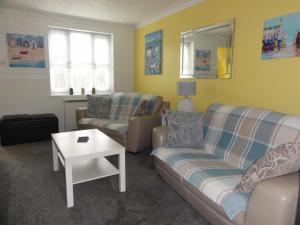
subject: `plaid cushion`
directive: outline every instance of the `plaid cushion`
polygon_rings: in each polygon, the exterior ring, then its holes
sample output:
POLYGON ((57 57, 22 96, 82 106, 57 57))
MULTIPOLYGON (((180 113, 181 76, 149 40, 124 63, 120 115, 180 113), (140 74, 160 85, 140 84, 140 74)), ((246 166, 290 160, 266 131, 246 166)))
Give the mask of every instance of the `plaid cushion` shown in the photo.
POLYGON ((110 113, 110 119, 116 120, 129 121, 132 115, 134 110, 138 107, 143 100, 147 100, 148 102, 146 110, 147 115, 153 114, 152 113, 153 107, 157 96, 140 94, 136 93, 115 93, 112 95, 112 99, 110 113))
POLYGON ((157 148, 152 154, 164 162, 183 179, 187 181, 191 186, 198 190, 222 208, 230 220, 233 220, 239 213, 247 211, 246 210, 250 194, 241 193, 237 193, 233 191, 235 187, 240 181, 244 171, 241 169, 230 164, 224 160, 218 158, 214 155, 200 149, 188 149, 184 148, 180 149, 162 148, 157 148))
POLYGON ((97 127, 108 128, 112 130, 116 130, 117 131, 122 135, 126 133, 128 129, 128 122, 126 121, 121 121, 105 119, 93 118, 81 118, 83 119, 79 120, 79 124, 85 124, 92 125, 97 127))
POLYGON ((229 163, 246 170, 252 163, 263 155, 270 149, 286 142, 300 143, 300 117, 287 115, 258 108, 248 107, 237 107, 217 104, 213 104, 208 109, 204 117, 204 125, 205 149, 219 158, 225 160, 229 163))

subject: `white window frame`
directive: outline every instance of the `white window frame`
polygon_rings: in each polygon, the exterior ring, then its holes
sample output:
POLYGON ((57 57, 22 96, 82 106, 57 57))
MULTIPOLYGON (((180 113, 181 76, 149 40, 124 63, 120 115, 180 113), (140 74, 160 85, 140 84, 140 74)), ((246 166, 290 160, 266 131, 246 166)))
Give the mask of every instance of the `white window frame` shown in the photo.
MULTIPOLYGON (((113 42, 114 42, 112 33, 105 33, 90 31, 74 29, 48 26, 48 38, 49 60, 50 82, 50 86, 51 96, 62 96, 69 95, 70 89, 73 86, 70 71, 68 71, 68 83, 66 88, 61 89, 55 88, 53 82, 55 81, 54 78, 51 78, 51 67, 53 66, 50 55, 51 53, 51 47, 50 38, 51 32, 55 32, 59 31, 63 32, 67 34, 67 39, 68 51, 67 58, 68 56, 66 68, 70 70, 71 69, 70 54, 70 36, 71 32, 87 33, 91 35, 92 39, 92 49, 91 53, 92 63, 91 67, 93 71, 97 65, 94 60, 94 53, 95 49, 93 47, 95 39, 95 36, 100 36, 107 37, 110 43, 110 47, 109 52, 110 63, 106 64, 98 64, 99 67, 105 67, 109 70, 110 76, 106 79, 109 79, 109 86, 105 89, 96 89, 96 94, 105 93, 110 93, 114 91, 114 69, 113 42)), ((73 90, 73 95, 81 95, 81 90, 73 90)), ((85 94, 89 94, 93 91, 85 89, 85 94)), ((95 78, 93 74, 92 76, 93 84, 95 84, 95 78)))
POLYGON ((180 78, 193 78, 194 62, 194 41, 187 41, 185 40, 181 42, 181 46, 180 63, 180 71, 181 69, 180 75, 181 73, 180 78), (184 62, 187 61, 188 63, 184 62))

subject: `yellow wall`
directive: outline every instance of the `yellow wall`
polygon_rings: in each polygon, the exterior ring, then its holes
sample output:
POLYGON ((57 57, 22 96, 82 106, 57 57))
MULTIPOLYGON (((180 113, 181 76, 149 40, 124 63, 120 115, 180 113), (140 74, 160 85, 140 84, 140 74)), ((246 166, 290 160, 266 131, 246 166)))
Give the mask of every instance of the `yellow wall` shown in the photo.
POLYGON ((217 102, 227 104, 256 106, 294 114, 300 114, 300 58, 287 58, 268 60, 261 60, 261 51, 262 33, 264 20, 293 12, 300 11, 300 0, 207 0, 206 1, 167 17, 159 21, 141 28, 136 31, 136 70, 135 87, 136 91, 162 95, 166 100, 170 101, 173 109, 176 107, 176 102, 181 98, 176 93, 176 83, 179 79, 179 57, 180 33, 195 28, 225 21, 234 18, 236 22, 234 50, 233 65, 233 75, 231 80, 219 80, 197 79, 197 95, 192 98, 198 111, 204 111, 210 103, 217 102), (145 34, 155 31, 163 28, 163 67, 161 75, 144 75, 144 38, 145 34))

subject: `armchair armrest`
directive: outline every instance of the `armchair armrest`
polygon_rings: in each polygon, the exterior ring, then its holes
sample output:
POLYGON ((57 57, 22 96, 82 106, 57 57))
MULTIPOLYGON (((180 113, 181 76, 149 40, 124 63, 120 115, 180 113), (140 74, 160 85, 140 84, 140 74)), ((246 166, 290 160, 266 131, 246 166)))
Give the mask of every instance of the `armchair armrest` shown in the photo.
POLYGON ((153 149, 157 148, 158 147, 164 146, 167 142, 168 138, 168 127, 166 126, 161 126, 153 129, 152 137, 152 141, 153 149))
POLYGON ((77 108, 76 111, 76 122, 78 123, 79 120, 86 117, 87 115, 87 107, 80 107, 82 108, 77 108))
POLYGON ((161 117, 158 115, 148 115, 150 116, 145 116, 135 117, 130 120, 128 129, 126 149, 131 152, 136 152, 145 149, 150 148, 152 144, 152 130, 153 128, 161 125, 161 117))
POLYGON ((263 224, 264 225, 294 225, 296 217, 298 197, 299 187, 299 172, 291 174, 277 177, 265 180, 259 183, 254 190, 249 200, 248 207, 245 220, 245 225, 263 224))

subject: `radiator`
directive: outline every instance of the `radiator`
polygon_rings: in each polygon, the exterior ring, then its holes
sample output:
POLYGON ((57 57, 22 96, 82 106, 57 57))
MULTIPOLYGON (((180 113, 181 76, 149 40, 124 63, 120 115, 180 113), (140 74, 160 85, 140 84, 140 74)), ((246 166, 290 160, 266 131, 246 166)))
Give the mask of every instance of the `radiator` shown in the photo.
POLYGON ((76 130, 77 126, 76 125, 76 109, 80 107, 86 107, 87 103, 87 100, 85 99, 65 99, 63 100, 64 114, 64 131, 67 131, 76 130))

